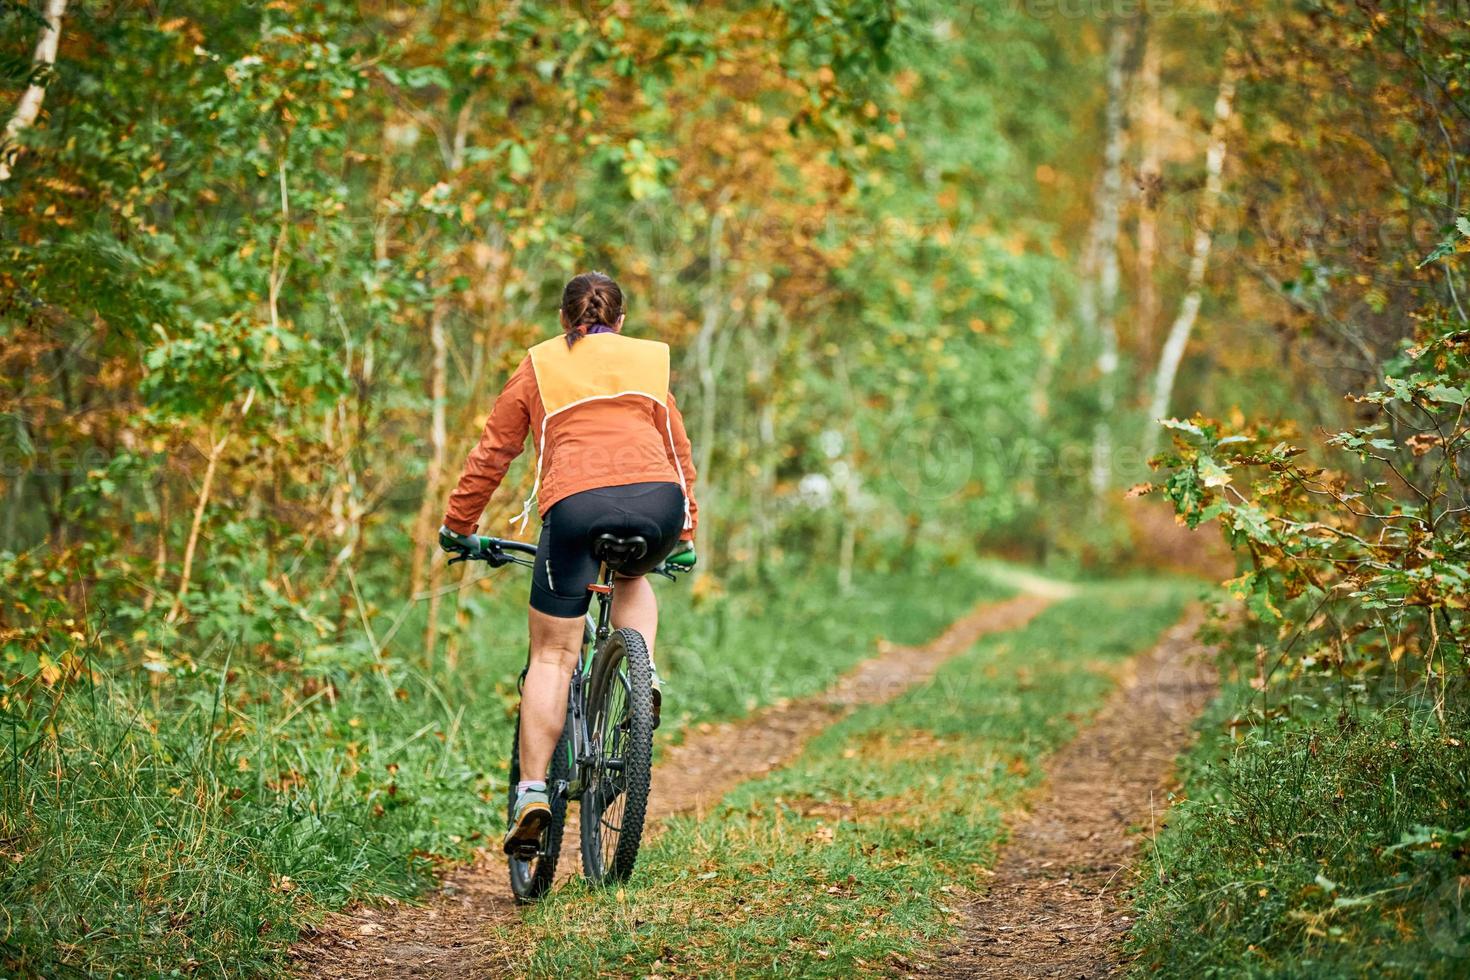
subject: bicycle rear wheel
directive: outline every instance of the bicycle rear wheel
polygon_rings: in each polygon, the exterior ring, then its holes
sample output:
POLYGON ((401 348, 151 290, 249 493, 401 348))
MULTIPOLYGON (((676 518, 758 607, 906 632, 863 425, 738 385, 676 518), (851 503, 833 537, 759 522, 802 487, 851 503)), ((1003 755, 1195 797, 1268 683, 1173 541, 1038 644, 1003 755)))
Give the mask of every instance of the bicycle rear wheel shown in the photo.
MULTIPOLYGON (((547 779, 552 818, 542 836, 540 846, 534 855, 508 855, 511 890, 519 903, 534 902, 544 895, 554 883, 556 868, 561 848, 568 802, 562 787, 569 774, 569 746, 567 725, 553 753, 547 779)), ((520 779, 519 736, 520 718, 518 714, 514 733, 509 774, 507 813, 507 827, 514 818, 516 786, 520 779)))
POLYGON ((653 724, 652 719, 651 662, 644 639, 637 631, 625 628, 614 631, 598 651, 593 664, 588 692, 589 731, 596 754, 581 803, 580 825, 583 872, 590 882, 598 885, 626 880, 631 874, 638 854, 647 808, 651 774, 653 724))

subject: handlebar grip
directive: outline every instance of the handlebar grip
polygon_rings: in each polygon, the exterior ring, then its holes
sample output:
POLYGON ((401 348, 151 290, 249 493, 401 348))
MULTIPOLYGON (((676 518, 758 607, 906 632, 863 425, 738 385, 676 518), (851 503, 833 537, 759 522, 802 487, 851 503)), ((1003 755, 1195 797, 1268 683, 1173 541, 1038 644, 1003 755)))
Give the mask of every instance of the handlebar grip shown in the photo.
POLYGON ((488 548, 493 551, 519 552, 534 557, 537 550, 536 546, 528 543, 507 539, 494 538, 486 536, 484 541, 488 548))

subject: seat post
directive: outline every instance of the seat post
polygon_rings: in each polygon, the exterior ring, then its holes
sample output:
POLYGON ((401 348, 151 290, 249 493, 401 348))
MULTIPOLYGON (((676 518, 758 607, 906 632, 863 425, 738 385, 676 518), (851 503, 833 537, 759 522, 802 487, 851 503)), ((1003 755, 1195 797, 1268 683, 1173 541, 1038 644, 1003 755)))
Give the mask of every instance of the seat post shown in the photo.
POLYGON ((611 633, 611 616, 614 593, 614 570, 604 561, 601 567, 600 584, 588 587, 596 593, 599 608, 597 622, 596 637, 599 644, 611 633))
POLYGON ((600 583, 588 585, 589 591, 597 594, 599 605, 597 636, 599 643, 611 632, 610 620, 615 576, 627 563, 637 561, 647 555, 649 547, 647 539, 640 535, 632 534, 623 537, 610 533, 602 533, 592 544, 592 554, 601 564, 600 583))

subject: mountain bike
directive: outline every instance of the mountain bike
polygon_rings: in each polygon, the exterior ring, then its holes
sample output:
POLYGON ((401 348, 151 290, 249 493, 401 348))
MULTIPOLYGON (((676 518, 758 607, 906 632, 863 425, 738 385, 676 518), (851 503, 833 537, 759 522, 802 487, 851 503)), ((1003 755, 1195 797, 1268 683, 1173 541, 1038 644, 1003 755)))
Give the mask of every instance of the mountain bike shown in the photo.
MULTIPOLYGON (((596 886, 623 881, 631 875, 640 847, 650 787, 653 731, 652 664, 645 640, 635 629, 611 627, 611 614, 617 570, 646 556, 649 543, 642 536, 602 534, 593 544, 593 555, 603 566, 598 582, 588 586, 598 603, 595 617, 589 609, 578 666, 571 677, 566 721, 546 778, 552 818, 537 845, 509 856, 511 889, 520 903, 538 900, 553 885, 570 800, 579 801, 580 849, 584 876, 596 886)), ((535 545, 481 535, 479 552, 461 550, 448 564, 480 559, 497 568, 507 564, 534 566, 535 545)), ((511 821, 520 771, 518 711, 509 767, 507 814, 511 821)), ((651 571, 671 580, 688 568, 665 561, 651 571)), ((524 668, 517 687, 525 682, 524 668)))

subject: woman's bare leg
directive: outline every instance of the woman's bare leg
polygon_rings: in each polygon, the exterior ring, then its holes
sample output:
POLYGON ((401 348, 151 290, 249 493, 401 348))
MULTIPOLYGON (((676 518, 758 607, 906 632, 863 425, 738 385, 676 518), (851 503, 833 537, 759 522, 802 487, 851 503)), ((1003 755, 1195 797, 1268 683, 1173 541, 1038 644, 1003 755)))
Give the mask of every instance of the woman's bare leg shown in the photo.
MULTIPOLYGON (((530 662, 522 693, 520 749, 522 779, 544 779, 548 770, 551 757, 564 726, 570 678, 576 667, 584 632, 584 619, 555 617, 530 609, 529 614, 531 649, 530 662)), ((657 602, 652 586, 644 577, 620 578, 616 582, 612 614, 613 626, 633 628, 642 635, 652 658, 658 622, 657 602)))
POLYGON ((570 679, 576 667, 584 631, 584 618, 555 617, 530 608, 529 617, 531 655, 522 693, 520 732, 520 775, 523 780, 544 779, 564 725, 570 679))
POLYGON ((657 600, 652 586, 645 577, 625 578, 620 576, 616 580, 613 599, 612 622, 615 628, 631 628, 638 631, 644 638, 651 660, 653 656, 658 623, 657 600))

